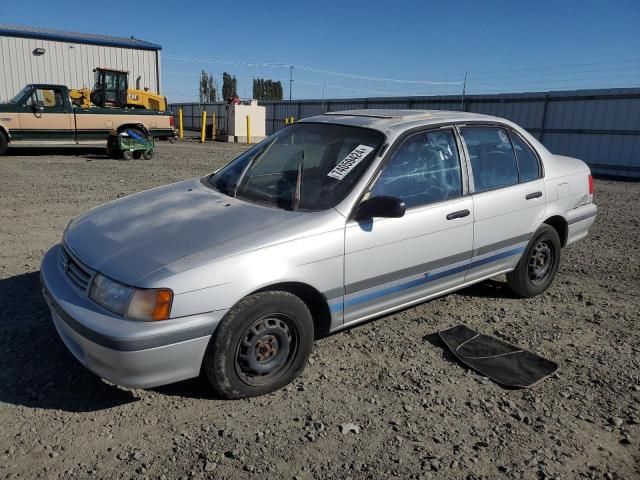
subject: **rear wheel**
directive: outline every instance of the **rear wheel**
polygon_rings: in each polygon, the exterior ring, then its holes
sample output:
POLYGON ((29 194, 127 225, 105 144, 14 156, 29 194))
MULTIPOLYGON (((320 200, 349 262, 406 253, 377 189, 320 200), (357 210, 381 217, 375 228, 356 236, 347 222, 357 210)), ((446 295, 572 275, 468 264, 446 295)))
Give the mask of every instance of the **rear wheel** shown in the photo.
POLYGON ((219 394, 229 399, 252 397, 272 392, 286 385, 303 371, 312 348, 314 333, 312 317, 306 305, 301 299, 290 293, 281 291, 269 291, 248 296, 231 309, 218 326, 209 344, 203 363, 203 371, 210 383, 219 394))
POLYGON ((515 269, 507 274, 507 282, 510 289, 515 293, 524 297, 532 297, 543 293, 551 284, 559 267, 561 252, 561 244, 557 231, 551 226, 544 224, 536 231, 533 238, 515 269))
POLYGON ((4 155, 6 152, 8 145, 8 140, 4 132, 0 131, 0 156, 4 155))

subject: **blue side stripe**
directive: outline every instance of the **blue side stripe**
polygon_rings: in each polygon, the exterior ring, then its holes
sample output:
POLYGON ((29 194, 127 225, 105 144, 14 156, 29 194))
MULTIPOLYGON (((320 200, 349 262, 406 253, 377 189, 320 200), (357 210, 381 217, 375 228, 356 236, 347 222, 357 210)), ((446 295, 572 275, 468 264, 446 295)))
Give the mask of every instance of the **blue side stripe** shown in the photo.
POLYGON ((342 311, 343 308, 342 301, 341 299, 339 303, 336 303, 332 304, 328 307, 330 308, 330 312, 337 312, 342 311))
POLYGON ((330 305, 330 312, 338 312, 345 308, 362 303, 384 296, 418 286, 433 281, 480 266, 493 262, 497 260, 518 254, 524 251, 525 247, 521 246, 484 258, 473 261, 467 264, 461 265, 433 274, 425 273, 423 277, 400 284, 384 288, 344 300, 344 307, 341 299, 336 303, 330 305))

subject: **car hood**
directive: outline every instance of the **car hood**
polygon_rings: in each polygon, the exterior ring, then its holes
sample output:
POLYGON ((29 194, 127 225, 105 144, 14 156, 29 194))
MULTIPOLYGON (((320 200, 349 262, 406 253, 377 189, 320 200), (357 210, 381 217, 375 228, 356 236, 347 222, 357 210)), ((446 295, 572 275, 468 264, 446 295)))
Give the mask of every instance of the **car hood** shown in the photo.
POLYGON ((153 272, 183 258, 204 250, 213 251, 211 261, 233 253, 233 241, 245 236, 258 234, 262 230, 298 217, 302 213, 266 207, 245 202, 220 193, 204 185, 200 179, 194 179, 143 192, 108 203, 89 211, 72 221, 64 236, 65 244, 78 259, 90 267, 116 280, 133 285, 153 272))

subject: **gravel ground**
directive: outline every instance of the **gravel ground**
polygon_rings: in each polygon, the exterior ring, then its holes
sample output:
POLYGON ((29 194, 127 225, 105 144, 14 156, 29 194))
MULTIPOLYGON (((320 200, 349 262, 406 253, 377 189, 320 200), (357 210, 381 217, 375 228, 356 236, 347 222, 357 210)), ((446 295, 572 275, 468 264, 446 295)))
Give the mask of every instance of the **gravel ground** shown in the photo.
POLYGON ((190 142, 160 145, 154 161, 113 161, 96 150, 14 151, 0 161, 0 478, 326 478, 640 478, 640 447, 640 253, 638 248, 640 184, 601 180, 596 185, 600 214, 589 238, 565 250, 558 276, 547 294, 527 301, 511 296, 500 278, 317 341, 306 371, 292 386, 264 397, 240 401, 219 401, 200 379, 149 390, 124 389, 106 383, 83 368, 65 349, 54 329, 40 291, 38 269, 43 254, 59 237, 70 218, 93 206, 138 191, 206 173, 237 155, 244 146, 190 142), (507 390, 456 363, 435 336, 437 331, 460 322, 528 348, 560 363, 560 372, 530 390, 507 390))

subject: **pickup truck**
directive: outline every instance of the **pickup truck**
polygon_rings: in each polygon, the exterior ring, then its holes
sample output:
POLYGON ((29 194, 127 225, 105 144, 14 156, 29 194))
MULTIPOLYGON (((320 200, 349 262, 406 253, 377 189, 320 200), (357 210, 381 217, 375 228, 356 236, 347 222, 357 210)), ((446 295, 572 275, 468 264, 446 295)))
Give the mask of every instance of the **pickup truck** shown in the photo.
POLYGON ((0 155, 4 154, 9 146, 31 147, 81 145, 94 146, 106 146, 109 135, 119 133, 124 130, 136 130, 149 137, 169 137, 174 135, 172 114, 168 111, 162 112, 152 110, 110 107, 93 107, 83 108, 71 103, 68 87, 62 85, 42 84, 29 84, 7 103, 0 103, 0 155))

